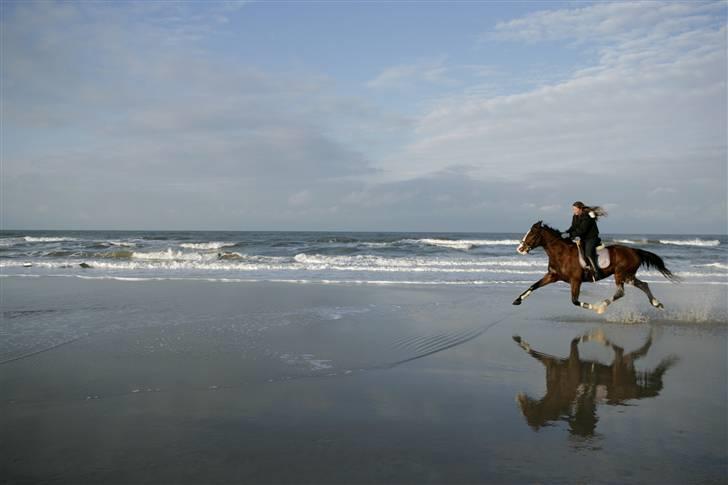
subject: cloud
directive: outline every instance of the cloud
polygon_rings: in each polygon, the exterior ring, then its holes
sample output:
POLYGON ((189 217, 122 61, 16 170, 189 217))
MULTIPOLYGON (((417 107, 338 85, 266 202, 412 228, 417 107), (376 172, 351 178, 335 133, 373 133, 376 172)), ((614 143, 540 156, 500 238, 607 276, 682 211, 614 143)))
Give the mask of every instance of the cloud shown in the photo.
POLYGON ((508 65, 479 65, 453 55, 430 57, 374 70, 363 96, 339 93, 361 91, 308 68, 272 71, 210 46, 234 34, 236 16, 245 15, 244 5, 198 4, 24 2, 2 7, 3 148, 1 217, 5 227, 172 228, 439 230, 521 231, 546 215, 557 228, 569 222, 568 204, 578 199, 614 210, 602 223, 605 232, 718 232, 726 230, 726 40, 724 3, 607 3, 537 12, 496 24, 476 47, 486 54, 514 43, 528 50, 547 42, 551 51, 581 62, 566 72, 561 64, 535 82, 521 82, 540 68, 530 63, 525 72, 508 65), (389 89, 414 103, 380 103, 389 89))
POLYGON ((29 3, 8 6, 2 22, 3 137, 5 141, 2 175, 5 198, 1 213, 7 227, 55 224, 140 227, 133 220, 149 227, 153 218, 167 223, 176 219, 168 212, 175 206, 180 218, 190 217, 188 224, 208 227, 209 213, 221 210, 233 219, 243 214, 242 205, 260 207, 265 199, 272 211, 285 208, 290 193, 298 194, 290 202, 305 203, 303 186, 373 173, 369 159, 356 145, 337 135, 337 129, 371 134, 377 126, 395 132, 401 129, 403 120, 363 100, 336 95, 330 81, 316 74, 273 73, 202 48, 195 36, 178 35, 183 29, 204 31, 212 26, 217 15, 232 15, 237 4, 218 4, 198 14, 198 5, 181 2, 162 9, 156 4, 126 4, 124 9, 113 4, 29 3), (77 218, 83 212, 94 217, 77 218), (84 201, 95 206, 82 208, 84 201))
POLYGON ((611 200, 613 192, 622 194, 631 181, 640 180, 643 187, 634 187, 641 194, 660 187, 678 184, 682 187, 675 201, 694 208, 697 200, 711 199, 726 208, 726 24, 707 14, 723 8, 712 4, 649 4, 605 4, 575 9, 540 12, 497 25, 491 35, 501 41, 530 41, 568 39, 596 39, 602 44, 593 64, 581 66, 566 80, 518 93, 494 96, 458 92, 441 98, 416 121, 413 139, 400 151, 382 161, 380 167, 395 181, 436 173, 454 164, 471 166, 470 176, 485 181, 495 179, 548 188, 562 195, 572 192, 593 194, 602 200, 611 200), (705 178, 712 181, 701 195, 687 186, 705 178))
POLYGON ((725 4, 721 2, 693 2, 689 3, 642 1, 635 2, 606 2, 568 9, 544 10, 531 13, 519 18, 497 23, 493 29, 482 37, 487 40, 521 41, 530 43, 546 41, 571 40, 582 42, 617 42, 622 43, 636 39, 655 36, 670 37, 677 33, 703 28, 707 24, 714 22, 714 16, 725 15, 725 4))
POLYGON ((291 195, 288 199, 288 204, 291 206, 299 206, 306 205, 311 199, 311 195, 310 191, 306 190, 302 190, 291 195))
POLYGON ((423 61, 416 63, 393 66, 387 68, 374 78, 365 84, 371 88, 402 88, 423 83, 428 84, 451 85, 458 83, 454 79, 449 76, 450 69, 445 64, 445 58, 423 61))

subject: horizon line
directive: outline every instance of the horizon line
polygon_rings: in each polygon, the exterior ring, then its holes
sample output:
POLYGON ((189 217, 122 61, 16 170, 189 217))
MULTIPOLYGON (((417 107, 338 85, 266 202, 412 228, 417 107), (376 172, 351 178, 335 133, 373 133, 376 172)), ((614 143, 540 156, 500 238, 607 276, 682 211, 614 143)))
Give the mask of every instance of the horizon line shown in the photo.
MULTIPOLYGON (((24 231, 43 232, 60 232, 64 231, 79 232, 194 232, 228 232, 251 233, 260 232, 297 233, 332 233, 336 232, 345 233, 389 233, 393 234, 404 233, 439 234, 455 233, 478 234, 519 234, 523 231, 499 231, 437 230, 426 231, 422 230, 370 230, 332 229, 317 229, 313 230, 297 229, 251 229, 247 230, 231 229, 108 229, 104 228, 96 229, 76 229, 72 228, 60 229, 51 229, 45 228, 39 229, 21 228, 5 229, 0 227, 0 232, 20 232, 24 231)), ((705 236, 728 237, 728 232, 724 233, 666 232, 601 232, 601 236, 622 235, 660 235, 705 236)))

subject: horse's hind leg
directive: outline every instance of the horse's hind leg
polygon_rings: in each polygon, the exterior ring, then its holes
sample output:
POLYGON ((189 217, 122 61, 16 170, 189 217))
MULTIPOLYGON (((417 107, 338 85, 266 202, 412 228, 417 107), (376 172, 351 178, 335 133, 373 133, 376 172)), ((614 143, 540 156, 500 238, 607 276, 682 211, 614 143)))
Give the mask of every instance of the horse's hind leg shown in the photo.
POLYGON ((642 281, 635 277, 633 277, 631 283, 636 287, 643 291, 647 296, 651 304, 655 307, 659 309, 664 308, 663 304, 656 299, 652 293, 647 283, 642 281))
POLYGON ((623 297, 625 293, 624 288, 624 278, 622 274, 615 273, 615 281, 617 289, 614 295, 610 298, 606 299, 602 302, 602 306, 606 309, 606 307, 618 299, 623 297))

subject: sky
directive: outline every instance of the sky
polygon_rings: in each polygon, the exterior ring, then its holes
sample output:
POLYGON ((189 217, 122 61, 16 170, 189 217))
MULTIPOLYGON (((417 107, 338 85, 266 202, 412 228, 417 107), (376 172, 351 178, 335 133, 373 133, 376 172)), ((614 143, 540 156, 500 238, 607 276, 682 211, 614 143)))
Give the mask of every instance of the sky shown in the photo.
POLYGON ((0 2, 0 228, 5 229, 300 230, 524 232, 535 220, 567 228, 574 200, 605 207, 610 215, 599 222, 603 233, 727 234, 727 2, 311 2, 301 1, 107 2, 0 2))

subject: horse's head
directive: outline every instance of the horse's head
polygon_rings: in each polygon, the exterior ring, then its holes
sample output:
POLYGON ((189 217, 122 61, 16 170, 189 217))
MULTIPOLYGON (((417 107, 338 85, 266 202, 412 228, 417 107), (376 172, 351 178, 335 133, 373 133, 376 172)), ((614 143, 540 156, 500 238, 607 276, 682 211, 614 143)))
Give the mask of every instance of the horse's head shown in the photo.
POLYGON ((532 225, 529 231, 525 235, 521 241, 517 249, 517 252, 523 255, 528 254, 533 249, 543 244, 542 235, 543 224, 541 220, 532 225))

